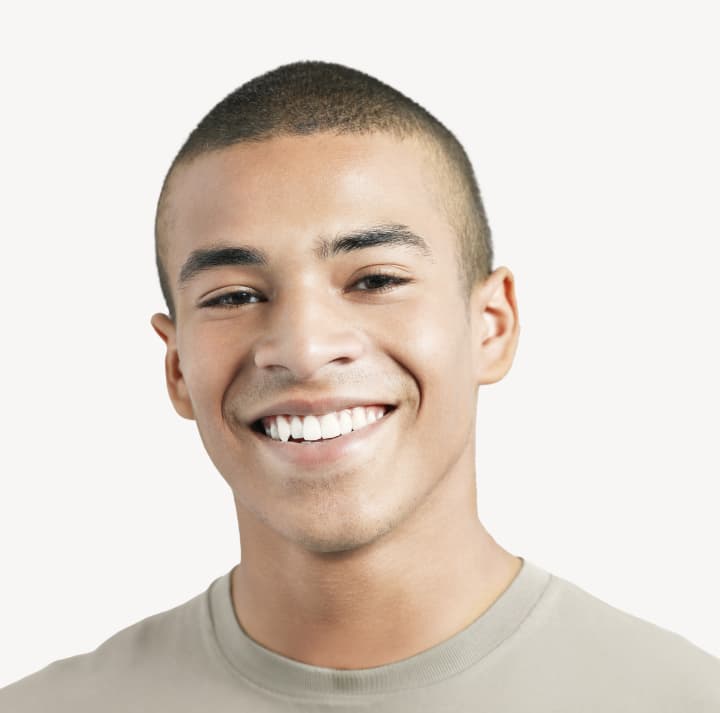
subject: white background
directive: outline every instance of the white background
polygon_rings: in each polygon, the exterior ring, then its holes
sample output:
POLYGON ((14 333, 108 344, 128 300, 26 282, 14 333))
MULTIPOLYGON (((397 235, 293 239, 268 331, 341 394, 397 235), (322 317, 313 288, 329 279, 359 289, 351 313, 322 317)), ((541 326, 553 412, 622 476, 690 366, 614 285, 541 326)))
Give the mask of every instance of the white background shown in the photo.
POLYGON ((583 587, 604 601, 667 628, 720 656, 718 545, 720 541, 718 427, 719 190, 718 25, 711 2, 624 2, 452 4, 354 3, 165 3, 129 4, 27 3, 2 17, 2 278, 0 282, 2 429, 0 456, 0 686, 56 660, 92 649, 119 629, 198 594, 240 559, 232 494, 205 454, 194 424, 176 416, 165 393, 162 343, 149 325, 150 314, 163 308, 155 272, 152 230, 155 204, 165 171, 188 133, 218 100, 255 75, 299 58, 338 61, 373 74, 420 102, 457 134, 474 162, 494 234, 496 263, 514 271, 522 329, 519 350, 509 376, 479 393, 478 480, 480 518, 503 547, 583 587))

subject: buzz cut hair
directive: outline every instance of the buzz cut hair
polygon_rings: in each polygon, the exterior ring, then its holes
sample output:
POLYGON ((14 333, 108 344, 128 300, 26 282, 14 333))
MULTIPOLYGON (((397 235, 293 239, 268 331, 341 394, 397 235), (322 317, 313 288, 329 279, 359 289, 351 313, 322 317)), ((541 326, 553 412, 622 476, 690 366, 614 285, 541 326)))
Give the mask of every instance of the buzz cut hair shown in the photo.
POLYGON ((320 61, 299 61, 280 66, 250 80, 229 94, 213 107, 190 134, 175 157, 165 177, 157 204, 155 219, 155 255, 161 290, 171 319, 175 321, 176 311, 170 278, 165 266, 168 247, 167 197, 170 179, 176 167, 189 163, 196 157, 244 142, 259 142, 282 136, 300 136, 320 133, 347 134, 387 133, 399 139, 418 138, 434 157, 443 185, 441 200, 449 223, 457 237, 457 265, 463 293, 467 299, 476 284, 485 280, 492 270, 493 251, 491 234, 473 167, 464 149, 452 132, 420 105, 394 88, 363 72, 340 64, 320 61))

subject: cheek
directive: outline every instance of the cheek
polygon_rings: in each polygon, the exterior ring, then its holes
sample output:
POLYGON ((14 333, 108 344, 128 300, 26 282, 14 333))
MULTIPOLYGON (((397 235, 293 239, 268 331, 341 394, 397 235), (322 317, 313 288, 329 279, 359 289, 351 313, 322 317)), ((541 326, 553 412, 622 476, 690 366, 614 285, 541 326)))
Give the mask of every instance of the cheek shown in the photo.
POLYGON ((244 351, 232 329, 218 327, 219 323, 203 325, 199 328, 185 333, 180 348, 181 367, 187 388, 195 411, 212 418, 214 414, 220 417, 220 405, 225 390, 239 367, 239 356, 244 351))
POLYGON ((387 333, 392 341, 393 352, 401 364, 415 380, 420 391, 421 408, 429 407, 432 421, 442 420, 447 425, 457 422, 461 412, 474 409, 475 390, 473 383, 469 332, 462 306, 450 301, 444 303, 438 302, 416 305, 412 310, 408 309, 402 317, 392 324, 387 333))

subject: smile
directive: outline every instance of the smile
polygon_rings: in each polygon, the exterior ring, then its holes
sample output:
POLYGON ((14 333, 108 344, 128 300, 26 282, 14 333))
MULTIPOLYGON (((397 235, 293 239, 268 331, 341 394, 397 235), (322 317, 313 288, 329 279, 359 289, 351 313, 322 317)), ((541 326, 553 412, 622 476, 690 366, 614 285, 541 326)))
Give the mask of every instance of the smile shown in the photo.
POLYGON ((348 463, 363 459, 372 458, 373 454, 380 445, 380 433, 391 434, 390 426, 398 407, 387 405, 372 405, 352 408, 320 415, 302 414, 281 414, 264 417, 253 423, 251 429, 264 456, 275 461, 279 460, 304 471, 322 469, 341 462, 348 463), (346 415, 349 410, 351 420, 351 431, 344 433, 340 430, 335 436, 330 436, 342 427, 346 430, 349 424, 346 415), (295 433, 299 433, 298 422, 302 427, 302 438, 293 437, 293 422, 295 426, 295 433), (353 417, 354 408, 360 408, 363 413, 357 411, 353 417), (280 428, 286 441, 280 437, 280 428), (266 426, 271 431, 268 435, 265 430, 266 426), (305 439, 306 434, 315 440, 305 439))
POLYGON ((309 443, 335 439, 363 429, 381 419, 395 407, 387 405, 372 405, 368 406, 359 406, 319 415, 308 414, 304 415, 280 414, 262 418, 253 425, 253 430, 262 433, 274 441, 297 443, 309 443))

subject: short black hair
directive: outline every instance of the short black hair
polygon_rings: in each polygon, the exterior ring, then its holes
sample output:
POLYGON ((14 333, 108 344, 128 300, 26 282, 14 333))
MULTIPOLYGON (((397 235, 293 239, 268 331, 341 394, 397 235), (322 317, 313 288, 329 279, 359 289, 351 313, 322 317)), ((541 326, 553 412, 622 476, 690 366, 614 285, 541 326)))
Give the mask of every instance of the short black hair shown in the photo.
POLYGON ((170 177, 178 165, 188 163, 198 156, 243 142, 258 142, 279 136, 306 135, 324 132, 339 134, 362 134, 384 132, 402 138, 413 136, 422 139, 439 160, 447 190, 443 196, 449 221, 458 237, 458 268, 466 297, 477 282, 484 280, 492 270, 493 252, 491 234, 472 165, 459 141, 446 127, 421 106, 394 88, 363 72, 340 64, 320 61, 299 61, 284 65, 251 79, 221 100, 200 122, 183 144, 166 174, 158 202, 155 220, 155 253, 161 288, 171 320, 175 321, 175 308, 170 281, 163 262, 167 248, 163 234, 163 210, 170 177))

